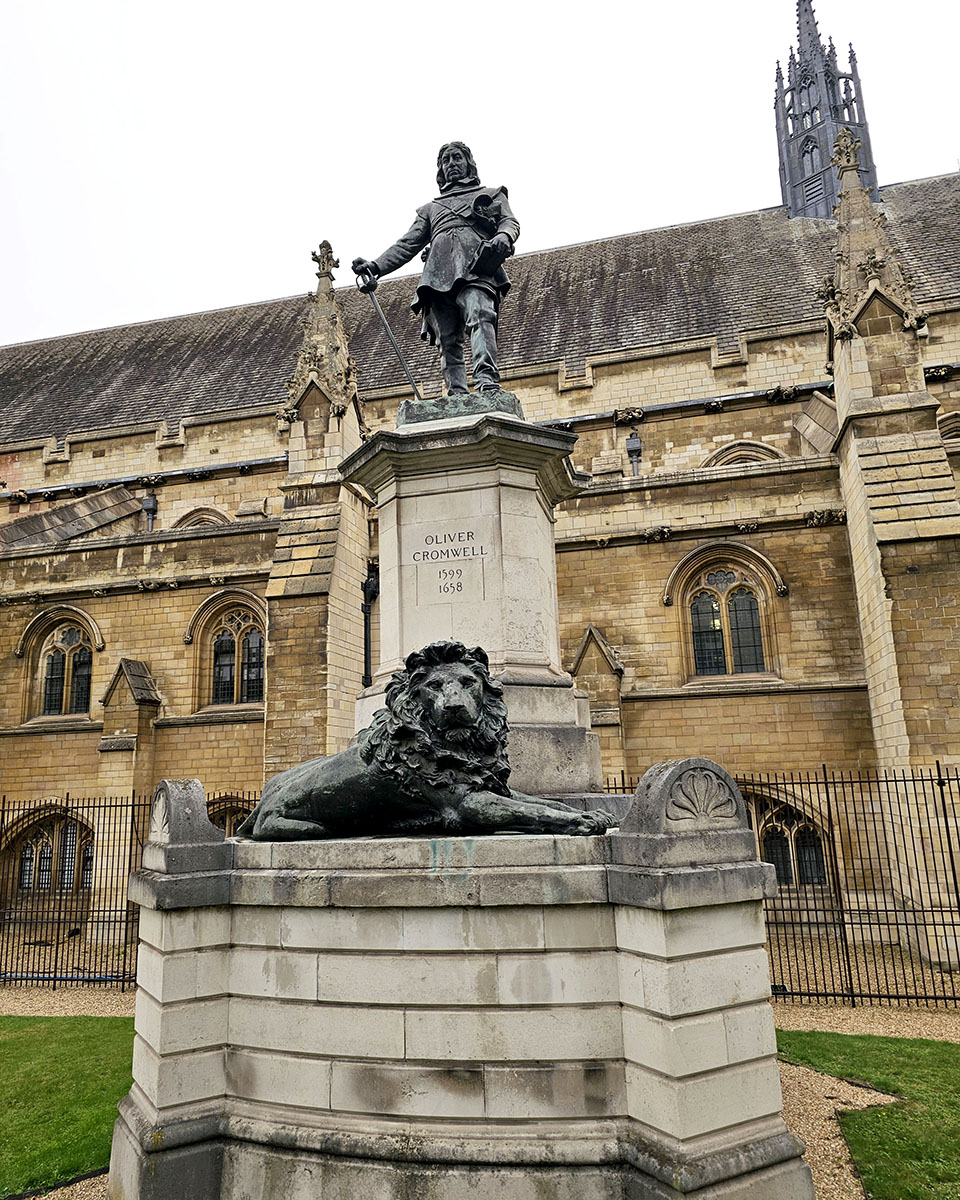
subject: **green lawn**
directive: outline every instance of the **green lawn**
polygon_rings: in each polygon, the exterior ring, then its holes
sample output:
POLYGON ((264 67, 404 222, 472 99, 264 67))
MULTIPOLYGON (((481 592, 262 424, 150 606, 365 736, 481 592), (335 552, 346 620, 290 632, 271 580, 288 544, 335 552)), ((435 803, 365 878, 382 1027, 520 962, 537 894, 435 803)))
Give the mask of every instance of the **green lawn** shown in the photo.
POLYGON ((0 1197, 52 1184, 107 1166, 117 1103, 130 1087, 133 1028, 133 1018, 71 1017, 1 1017, 0 1027, 0 1197))
POLYGON ((877 1089, 903 1097, 903 1103, 840 1114, 840 1121, 870 1200, 960 1200, 960 1045, 946 1042, 778 1030, 778 1045, 783 1058, 830 1075, 866 1082, 877 1089))
MULTIPOLYGON (((107 1166, 117 1103, 131 1085, 132 1018, 66 1017, 0 1017, 0 1197, 49 1185, 107 1166)), ((783 1058, 832 1075, 860 1080, 903 1097, 903 1103, 841 1115, 840 1120, 871 1200, 960 1200, 960 1045, 942 1042, 778 1030, 778 1044, 783 1058)))

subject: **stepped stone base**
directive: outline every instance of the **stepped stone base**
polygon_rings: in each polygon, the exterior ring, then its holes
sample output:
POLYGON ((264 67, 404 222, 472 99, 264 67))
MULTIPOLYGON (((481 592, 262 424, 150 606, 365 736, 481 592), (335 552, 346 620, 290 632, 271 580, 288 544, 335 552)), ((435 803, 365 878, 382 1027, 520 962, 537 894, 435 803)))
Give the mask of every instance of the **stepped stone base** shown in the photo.
MULTIPOLYGON (((116 1124, 109 1187, 110 1200, 490 1200, 814 1200, 798 1143, 783 1125, 762 911, 772 869, 752 860, 753 840, 717 766, 692 759, 686 776, 668 771, 659 781, 675 798, 666 806, 640 792, 619 833, 603 837, 537 836, 274 843, 205 840, 194 829, 191 844, 151 843, 130 894, 141 906, 134 1082, 116 1124)), ((151 820, 151 838, 169 838, 178 821, 169 804, 151 820)))

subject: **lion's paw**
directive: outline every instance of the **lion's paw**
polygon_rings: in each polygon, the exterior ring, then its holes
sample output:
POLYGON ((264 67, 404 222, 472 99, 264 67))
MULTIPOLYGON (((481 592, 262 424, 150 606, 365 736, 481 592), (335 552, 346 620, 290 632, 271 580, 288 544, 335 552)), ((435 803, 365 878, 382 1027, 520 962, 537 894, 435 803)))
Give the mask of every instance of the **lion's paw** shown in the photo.
POLYGON ((619 819, 602 809, 585 811, 577 821, 577 827, 573 832, 586 836, 603 834, 610 828, 617 826, 619 819))

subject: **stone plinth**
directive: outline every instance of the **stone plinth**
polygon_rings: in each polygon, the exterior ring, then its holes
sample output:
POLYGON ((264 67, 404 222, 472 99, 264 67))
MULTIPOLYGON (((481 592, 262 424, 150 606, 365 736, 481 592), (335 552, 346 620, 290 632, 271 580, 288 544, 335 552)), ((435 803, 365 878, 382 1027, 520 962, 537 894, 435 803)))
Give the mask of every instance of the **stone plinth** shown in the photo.
POLYGON ((357 704, 357 729, 368 725, 392 673, 400 669, 407 654, 434 640, 449 639, 484 647, 493 673, 503 681, 510 722, 511 784, 520 791, 555 794, 599 791, 603 783, 598 740, 589 730, 589 707, 560 662, 554 535, 555 505, 577 494, 585 478, 574 470, 569 459, 576 436, 533 426, 499 413, 412 425, 397 431, 381 431, 342 462, 342 477, 375 495, 379 511, 381 660, 372 685, 357 704))
POLYGON ((814 1200, 809 1175, 783 1122, 761 910, 772 870, 751 860, 703 863, 695 849, 706 823, 737 829, 739 812, 679 817, 686 864, 651 865, 665 846, 632 833, 596 838, 542 836, 272 844, 227 841, 219 849, 232 865, 217 871, 197 834, 171 869, 140 872, 131 889, 142 907, 133 1085, 115 1129, 109 1189, 111 1200, 397 1200, 454 1200, 483 1195, 519 1200, 814 1200))

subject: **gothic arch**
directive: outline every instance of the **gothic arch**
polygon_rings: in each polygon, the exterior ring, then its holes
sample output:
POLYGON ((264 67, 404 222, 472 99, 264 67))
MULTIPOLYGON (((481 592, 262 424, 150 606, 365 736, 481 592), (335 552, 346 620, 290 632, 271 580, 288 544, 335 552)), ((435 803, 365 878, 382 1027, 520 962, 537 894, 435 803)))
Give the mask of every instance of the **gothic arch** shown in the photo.
POLYGON ((725 445, 711 452, 701 464, 701 468, 747 464, 756 462, 784 460, 786 456, 776 448, 764 443, 747 439, 742 439, 725 445))
POLYGON ((737 542, 715 542, 695 549, 683 557, 670 574, 663 596, 663 604, 676 606, 676 629, 681 667, 681 683, 726 684, 747 678, 769 678, 779 676, 779 658, 774 604, 776 596, 785 594, 787 588, 777 570, 765 555, 737 542))
POLYGON ((32 618, 23 631, 14 651, 16 658, 23 658, 31 645, 35 644, 47 633, 57 625, 70 620, 75 620, 86 629, 95 648, 100 652, 104 649, 105 643, 102 633, 96 621, 83 610, 73 605, 61 604, 43 611, 32 618))
POLYGON ((234 603, 251 607, 266 623, 266 610, 263 600, 255 593, 245 588, 229 588, 220 591, 209 597, 200 604, 194 612, 183 635, 184 644, 191 645, 198 629, 222 609, 234 603))
POLYGON ((197 710, 213 705, 262 703, 265 689, 266 609, 263 600, 253 592, 242 588, 229 588, 219 591, 202 602, 195 611, 183 636, 185 645, 195 644, 193 656, 193 708, 197 710))
POLYGON ((15 657, 25 661, 21 681, 21 723, 39 716, 67 715, 79 717, 88 716, 93 698, 93 650, 102 651, 105 646, 104 637, 96 621, 76 605, 60 604, 41 611, 27 623, 14 650, 15 657), (47 678, 43 678, 42 660, 47 657, 47 678), (52 659, 59 659, 59 669, 52 659), (63 643, 58 632, 63 632, 63 643))
POLYGON ((822 168, 822 154, 816 139, 808 136, 802 143, 800 149, 801 175, 805 177, 815 174, 822 168))
POLYGON ((7 850, 35 825, 47 819, 65 816, 67 811, 63 799, 57 795, 50 795, 42 798, 5 824, 0 839, 0 852, 7 850))
POLYGON ((197 527, 223 525, 231 523, 231 518, 220 510, 213 507, 198 507, 189 511, 172 524, 172 529, 181 529, 197 527))
POLYGON ((693 575, 711 562, 724 560, 757 573, 768 583, 771 594, 782 597, 787 594, 788 588, 780 573, 769 558, 760 552, 745 544, 729 541, 719 541, 697 547, 682 558, 673 568, 665 585, 661 598, 664 606, 673 605, 676 596, 687 584, 693 575))

